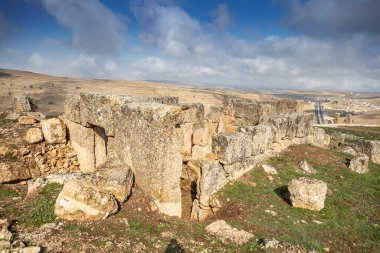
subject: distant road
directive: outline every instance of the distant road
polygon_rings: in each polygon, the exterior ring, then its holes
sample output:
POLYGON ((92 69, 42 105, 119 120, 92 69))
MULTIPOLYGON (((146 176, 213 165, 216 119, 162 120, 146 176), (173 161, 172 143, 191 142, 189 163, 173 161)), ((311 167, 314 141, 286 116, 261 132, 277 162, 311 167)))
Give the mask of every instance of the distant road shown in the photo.
POLYGON ((315 108, 315 112, 317 120, 317 124, 325 124, 324 119, 322 107, 322 102, 320 101, 316 101, 315 108))

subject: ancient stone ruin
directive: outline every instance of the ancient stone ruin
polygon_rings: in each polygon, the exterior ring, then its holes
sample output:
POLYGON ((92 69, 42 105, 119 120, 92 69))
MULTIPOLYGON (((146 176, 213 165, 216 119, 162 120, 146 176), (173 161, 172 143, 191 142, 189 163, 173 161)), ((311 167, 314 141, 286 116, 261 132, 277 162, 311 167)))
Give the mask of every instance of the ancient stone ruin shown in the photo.
POLYGON ((313 131, 313 115, 303 113, 303 101, 254 101, 225 97, 222 107, 211 107, 207 116, 203 104, 180 104, 176 97, 136 98, 124 95, 99 94, 95 93, 84 93, 67 96, 63 120, 68 129, 69 139, 77 155, 81 172, 93 174, 100 169, 107 169, 107 164, 112 160, 120 168, 133 171, 134 185, 146 193, 162 213, 173 216, 202 220, 211 215, 221 207, 215 195, 223 186, 241 176, 269 157, 276 154, 290 145, 307 143, 323 145, 327 138, 321 129, 313 131))

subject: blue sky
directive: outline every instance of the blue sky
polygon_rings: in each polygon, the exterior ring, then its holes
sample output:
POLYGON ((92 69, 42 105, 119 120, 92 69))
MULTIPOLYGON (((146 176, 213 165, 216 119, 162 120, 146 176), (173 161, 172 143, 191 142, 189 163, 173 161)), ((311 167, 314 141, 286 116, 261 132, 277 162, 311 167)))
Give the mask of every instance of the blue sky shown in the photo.
POLYGON ((245 0, 220 1, 214 0, 134 0, 128 1, 102 0, 0 0, 0 68, 20 69, 61 76, 139 80, 161 80, 247 88, 319 89, 380 91, 380 0, 273 0, 269 1, 245 0))

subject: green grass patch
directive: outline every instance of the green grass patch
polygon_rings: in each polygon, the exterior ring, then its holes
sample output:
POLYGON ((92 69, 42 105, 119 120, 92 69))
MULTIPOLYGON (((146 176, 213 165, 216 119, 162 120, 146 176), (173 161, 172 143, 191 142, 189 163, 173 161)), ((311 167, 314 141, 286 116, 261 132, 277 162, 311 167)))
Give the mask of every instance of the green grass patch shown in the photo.
POLYGON ((380 127, 350 127, 347 126, 343 127, 335 127, 337 128, 329 127, 323 127, 323 128, 327 134, 331 134, 335 132, 347 134, 356 135, 355 136, 370 140, 380 140, 380 127))
POLYGON ((26 225, 33 226, 40 226, 46 223, 54 222, 56 217, 54 213, 54 209, 55 201, 58 195, 62 188, 61 184, 52 183, 44 186, 41 192, 28 206, 28 212, 22 216, 22 220, 26 225))
POLYGON ((85 233, 89 233, 91 229, 86 226, 81 224, 69 223, 63 227, 64 230, 69 231, 70 234, 74 237, 78 237, 82 234, 85 233))
POLYGON ((1 190, 0 191, 0 201, 4 201, 9 200, 13 198, 19 197, 23 197, 21 196, 23 195, 18 192, 14 190, 10 189, 3 189, 1 190))
MULTIPOLYGON (((220 194, 221 198, 229 198, 232 202, 244 205, 244 222, 233 217, 226 221, 231 224, 240 223, 240 227, 253 230, 256 235, 263 238, 269 238, 273 237, 288 243, 301 245, 306 248, 323 251, 325 247, 329 247, 335 252, 374 252, 380 248, 380 232, 377 224, 380 224, 380 165, 369 163, 370 172, 366 174, 355 174, 347 168, 339 168, 334 165, 314 165, 318 173, 311 175, 306 175, 296 171, 289 157, 289 153, 285 152, 279 156, 270 159, 269 163, 277 169, 278 174, 273 176, 273 181, 269 181, 266 175, 261 168, 254 169, 248 177, 256 183, 256 187, 252 187, 240 181, 236 181, 231 185, 227 185, 220 194), (320 211, 312 211, 292 207, 289 203, 287 185, 290 180, 302 176, 306 176, 320 179, 327 183, 330 193, 325 200, 325 208, 320 211), (276 217, 264 211, 271 210, 277 212, 276 217)), ((352 156, 346 154, 331 151, 330 156, 336 156, 345 162, 350 160, 352 156)))
POLYGON ((0 112, 0 128, 4 128, 9 127, 13 124, 17 122, 16 120, 12 120, 6 119, 7 115, 7 113, 6 112, 2 112, 1 114, 0 112))

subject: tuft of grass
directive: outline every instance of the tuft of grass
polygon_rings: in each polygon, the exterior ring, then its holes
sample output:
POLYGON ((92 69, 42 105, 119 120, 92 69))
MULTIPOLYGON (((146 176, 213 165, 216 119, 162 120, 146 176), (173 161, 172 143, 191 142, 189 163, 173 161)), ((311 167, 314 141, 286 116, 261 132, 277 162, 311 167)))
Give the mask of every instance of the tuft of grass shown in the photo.
POLYGON ((54 183, 44 186, 41 192, 28 206, 29 211, 23 215, 21 220, 28 226, 40 226, 46 223, 49 223, 55 221, 56 217, 54 213, 54 209, 55 201, 58 195, 62 188, 61 184, 54 183))
POLYGON ((12 198, 19 197, 21 197, 21 194, 14 190, 10 189, 3 189, 1 190, 0 191, 0 201, 4 201, 8 200, 12 198))
POLYGON ((82 234, 85 233, 89 233, 90 231, 90 229, 86 226, 81 224, 69 223, 63 227, 64 230, 69 231, 70 234, 74 237, 78 237, 82 234))

